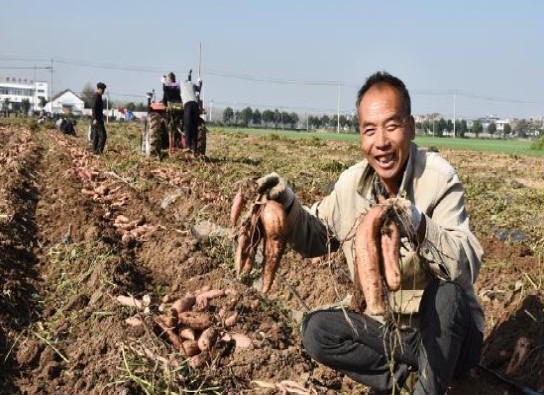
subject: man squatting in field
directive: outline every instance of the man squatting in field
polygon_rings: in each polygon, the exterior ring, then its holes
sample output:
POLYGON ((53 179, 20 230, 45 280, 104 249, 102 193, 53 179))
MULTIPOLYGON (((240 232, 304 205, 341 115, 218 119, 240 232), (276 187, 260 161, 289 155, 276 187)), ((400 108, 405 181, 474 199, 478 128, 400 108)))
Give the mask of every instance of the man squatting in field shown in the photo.
POLYGON ((106 88, 106 84, 99 82, 95 93, 93 94, 92 101, 92 134, 92 146, 93 152, 97 155, 102 154, 106 143, 107 135, 104 123, 103 109, 104 109, 102 97, 106 88))
POLYGON ((342 309, 317 310, 307 315, 302 325, 302 340, 304 347, 312 358, 380 392, 391 393, 394 387, 401 388, 412 371, 419 372, 413 394, 444 394, 454 377, 460 377, 478 362, 483 341, 484 317, 472 287, 480 270, 482 249, 469 227, 469 219, 465 210, 463 187, 453 167, 438 154, 421 149, 412 141, 415 136, 415 122, 411 112, 410 96, 403 82, 386 72, 379 72, 369 77, 358 93, 357 102, 362 148, 365 159, 342 173, 331 194, 310 209, 302 206, 285 180, 274 172, 258 180, 258 191, 281 203, 287 212, 287 240, 295 250, 308 257, 321 256, 341 246, 353 279, 354 275, 354 223, 361 214, 383 209, 377 202, 377 196, 396 196, 405 208, 402 221, 398 223, 402 235, 400 253, 401 289, 388 294, 388 305, 402 325, 400 332, 402 347, 394 339, 399 333, 378 318, 348 310, 349 323, 342 309))

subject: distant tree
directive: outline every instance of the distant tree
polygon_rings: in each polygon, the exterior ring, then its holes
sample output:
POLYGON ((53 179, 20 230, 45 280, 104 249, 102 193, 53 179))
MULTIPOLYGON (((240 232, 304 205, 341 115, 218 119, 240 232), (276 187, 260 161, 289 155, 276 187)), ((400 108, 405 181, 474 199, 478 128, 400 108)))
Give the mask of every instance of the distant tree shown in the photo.
POLYGON ((355 113, 353 119, 352 124, 353 122, 353 127, 356 133, 359 133, 359 120, 358 115, 359 114, 355 113))
POLYGON ((232 122, 234 118, 234 110, 230 107, 228 107, 224 109, 223 114, 223 122, 228 125, 230 125, 232 122))
POLYGON ((453 123, 451 119, 448 119, 446 123, 446 127, 445 128, 448 132, 452 132, 453 130, 453 123))
POLYGON ((84 86, 81 93, 81 98, 83 99, 85 108, 91 108, 92 104, 92 99, 93 95, 95 92, 95 90, 90 82, 87 82, 84 86))
POLYGON ((487 132, 492 135, 496 132, 497 128, 495 123, 493 122, 492 122, 488 125, 487 130, 487 132))
POLYGON ((527 132, 529 129, 529 123, 524 119, 520 119, 517 123, 514 129, 518 134, 525 132, 527 132))
POLYGON ((266 126, 274 122, 274 112, 270 110, 264 110, 262 116, 262 120, 266 126))
POLYGON ((256 108, 253 112, 252 119, 252 123, 255 125, 260 125, 262 122, 262 117, 261 112, 257 109, 256 108))
POLYGON ((22 99, 21 104, 21 108, 24 115, 28 115, 31 106, 30 101, 28 98, 24 98, 26 99, 22 99))
POLYGON ((459 136, 464 137, 465 137, 465 134, 468 130, 468 128, 466 120, 462 119, 464 120, 461 120, 460 125, 459 136))
POLYGON ((330 124, 330 117, 328 115, 324 114, 321 118, 321 124, 323 128, 328 128, 330 124))
POLYGON ((282 116, 281 112, 277 109, 275 109, 273 115, 273 120, 275 129, 278 129, 278 125, 282 122, 282 116))
POLYGON ((292 129, 295 129, 297 124, 299 121, 299 117, 297 113, 293 112, 289 114, 289 122, 292 129))
POLYGON ((44 106, 49 102, 44 98, 46 97, 40 96, 39 99, 39 106, 42 108, 46 107, 44 106))
POLYGON ((477 139, 479 135, 483 130, 483 127, 480 121, 479 120, 475 120, 472 127, 472 132, 476 135, 477 139))
POLYGON ((503 134, 505 136, 511 134, 512 130, 511 125, 508 123, 504 125, 503 134))
POLYGON ((253 114, 253 109, 252 111, 251 107, 247 107, 243 109, 240 114, 240 122, 244 127, 248 127, 250 122, 251 122, 253 114))
POLYGON ((135 103, 131 102, 130 102, 126 104, 126 110, 132 112, 134 112, 136 108, 136 107, 135 103))
POLYGON ((135 111, 142 112, 148 111, 147 110, 147 105, 142 102, 138 103, 137 103, 135 107, 135 111))
POLYGON ((447 127, 447 123, 445 119, 444 118, 440 118, 437 123, 436 126, 436 134, 438 137, 442 137, 443 136, 443 132, 447 127))
POLYGON ((310 115, 309 118, 308 122, 311 128, 318 129, 321 127, 321 119, 317 116, 310 115))
POLYGON ((238 125, 242 122, 242 114, 240 110, 236 110, 234 114, 234 122, 237 126, 238 125))

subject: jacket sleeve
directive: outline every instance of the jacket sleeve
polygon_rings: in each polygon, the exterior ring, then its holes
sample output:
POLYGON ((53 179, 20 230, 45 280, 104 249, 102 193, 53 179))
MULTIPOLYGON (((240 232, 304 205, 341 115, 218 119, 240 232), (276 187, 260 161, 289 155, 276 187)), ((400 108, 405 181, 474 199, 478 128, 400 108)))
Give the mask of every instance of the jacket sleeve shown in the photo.
POLYGON ((95 93, 92 97, 92 101, 91 105, 92 111, 92 120, 96 120, 97 118, 97 96, 99 96, 95 93))
POLYGON ((426 233, 424 242, 420 245, 419 254, 428 264, 431 270, 440 278, 454 280, 468 285, 474 283, 480 270, 483 253, 482 247, 470 229, 469 222, 464 203, 464 193, 462 185, 457 175, 453 172, 445 185, 443 191, 437 195, 438 199, 431 213, 426 213, 426 233))
POLYGON ((320 202, 315 204, 310 208, 302 206, 299 201, 295 199, 287 218, 288 236, 288 241, 294 250, 306 257, 315 257, 324 255, 329 252, 336 251, 339 247, 339 243, 335 236, 336 232, 334 226, 334 216, 337 211, 338 204, 336 192, 334 190, 330 195, 326 197, 320 202))

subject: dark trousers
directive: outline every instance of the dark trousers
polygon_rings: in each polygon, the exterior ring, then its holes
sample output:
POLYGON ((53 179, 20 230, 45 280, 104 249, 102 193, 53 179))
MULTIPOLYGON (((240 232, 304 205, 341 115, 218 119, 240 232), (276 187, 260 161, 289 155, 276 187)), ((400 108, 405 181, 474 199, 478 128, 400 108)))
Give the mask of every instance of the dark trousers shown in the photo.
POLYGON ((341 310, 329 310, 313 312, 303 322, 303 345, 312 358, 334 369, 342 372, 357 381, 381 391, 391 391, 393 386, 402 387, 411 370, 419 371, 419 378, 413 393, 419 395, 425 394, 436 395, 444 394, 453 378, 461 376, 479 361, 484 336, 476 327, 473 321, 466 294, 460 286, 452 282, 433 280, 425 290, 420 305, 418 329, 409 329, 398 332, 364 315, 348 312, 351 326, 341 310))
POLYGON ((105 127, 103 122, 97 122, 97 124, 93 125, 93 129, 92 136, 93 142, 92 146, 93 148, 93 152, 98 155, 98 154, 102 154, 106 143, 107 135, 105 127))
POLYGON ((198 103, 194 101, 189 101, 191 102, 184 103, 184 108, 183 112, 186 143, 187 146, 190 150, 195 151, 197 150, 198 126, 199 108, 198 103))

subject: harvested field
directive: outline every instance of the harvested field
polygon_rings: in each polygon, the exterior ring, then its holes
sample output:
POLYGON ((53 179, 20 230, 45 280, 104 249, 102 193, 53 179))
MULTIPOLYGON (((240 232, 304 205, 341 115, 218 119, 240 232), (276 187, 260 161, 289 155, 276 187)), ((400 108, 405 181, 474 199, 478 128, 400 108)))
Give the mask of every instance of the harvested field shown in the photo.
MULTIPOLYGON (((299 321, 305 306, 313 308, 340 300, 350 286, 341 257, 334 254, 317 262, 302 258, 287 247, 277 278, 267 295, 262 295, 260 282, 240 282, 234 271, 234 248, 230 235, 230 206, 241 182, 275 170, 291 181, 299 199, 309 205, 330 191, 340 172, 361 158, 358 145, 314 139, 294 140, 273 135, 262 137, 216 132, 209 133, 207 158, 195 158, 179 152, 162 160, 144 157, 138 152, 140 124, 110 124, 106 155, 98 158, 90 154, 83 124, 76 138, 46 129, 31 130, 23 123, 0 122, 0 394, 183 394, 294 393, 303 394, 367 393, 367 388, 312 361, 300 346, 299 321), (180 300, 194 295, 194 301, 180 300)), ((464 183, 472 227, 487 254, 476 286, 487 320, 485 347, 481 363, 519 384, 544 393, 544 158, 445 150, 440 153, 456 167, 464 183)), ((454 383, 448 394, 513 394, 517 392, 486 373, 478 371, 465 380, 454 383)))

